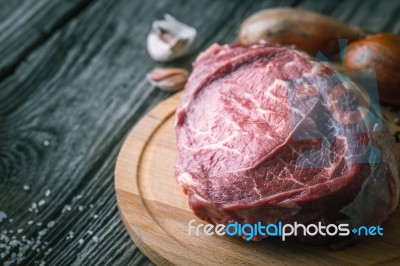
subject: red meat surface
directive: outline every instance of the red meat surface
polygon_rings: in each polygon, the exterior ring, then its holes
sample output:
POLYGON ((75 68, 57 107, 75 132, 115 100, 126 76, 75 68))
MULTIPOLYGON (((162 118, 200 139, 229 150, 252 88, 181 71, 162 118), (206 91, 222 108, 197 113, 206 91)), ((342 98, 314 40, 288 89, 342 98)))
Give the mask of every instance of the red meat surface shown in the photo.
POLYGON ((348 106, 348 110, 336 108, 338 91, 355 91, 359 101, 370 104, 371 98, 351 81, 344 81, 330 66, 294 49, 267 44, 249 46, 233 45, 213 45, 196 59, 192 73, 184 90, 181 102, 176 112, 175 123, 178 150, 175 167, 176 178, 189 198, 190 206, 198 217, 213 224, 244 223, 275 223, 279 221, 286 223, 300 222, 306 224, 322 221, 336 223, 347 220, 352 226, 380 224, 396 209, 399 196, 399 185, 397 162, 394 150, 394 141, 379 113, 373 106, 362 106, 353 110, 348 106), (371 152, 375 148, 378 152, 371 152))

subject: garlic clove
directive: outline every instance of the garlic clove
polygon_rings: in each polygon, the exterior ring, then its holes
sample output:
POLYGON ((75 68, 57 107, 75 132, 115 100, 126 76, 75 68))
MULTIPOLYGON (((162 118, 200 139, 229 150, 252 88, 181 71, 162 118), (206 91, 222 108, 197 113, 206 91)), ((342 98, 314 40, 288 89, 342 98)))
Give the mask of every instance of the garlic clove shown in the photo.
POLYGON ((147 74, 147 78, 150 83, 164 91, 173 92, 183 89, 187 81, 189 74, 185 69, 179 68, 156 68, 147 74))
POLYGON ((152 29, 147 38, 147 49, 149 54, 154 60, 164 62, 172 60, 182 56, 188 51, 196 36, 198 32, 194 28, 180 22, 167 13, 164 17, 164 20, 155 21, 153 22, 152 29))

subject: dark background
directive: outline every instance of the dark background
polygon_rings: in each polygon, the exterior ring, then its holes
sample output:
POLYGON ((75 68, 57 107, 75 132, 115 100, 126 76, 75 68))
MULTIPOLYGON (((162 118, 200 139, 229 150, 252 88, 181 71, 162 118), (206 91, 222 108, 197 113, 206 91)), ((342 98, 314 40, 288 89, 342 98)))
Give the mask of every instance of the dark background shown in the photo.
POLYGON ((188 68, 197 54, 214 42, 225 43, 235 41, 240 23, 249 15, 263 8, 278 6, 294 6, 323 13, 373 31, 400 33, 400 1, 304 1, 176 0, 145 1, 121 0, 67 0, 0 0, 0 210, 7 214, 8 218, 0 222, 0 262, 20 259, 21 264, 39 264, 42 260, 48 265, 125 265, 150 264, 149 260, 138 250, 125 231, 118 215, 114 189, 113 174, 116 157, 125 137, 138 120, 155 105, 170 95, 153 87, 146 82, 145 76, 152 68, 163 65, 151 60, 146 51, 146 37, 154 20, 162 18, 165 13, 170 13, 178 19, 198 29, 198 36, 189 55, 168 65, 188 68), (35 208, 31 203, 43 204, 35 208), (28 185, 30 189, 24 191, 24 185, 28 185), (46 190, 52 193, 46 197, 46 190))

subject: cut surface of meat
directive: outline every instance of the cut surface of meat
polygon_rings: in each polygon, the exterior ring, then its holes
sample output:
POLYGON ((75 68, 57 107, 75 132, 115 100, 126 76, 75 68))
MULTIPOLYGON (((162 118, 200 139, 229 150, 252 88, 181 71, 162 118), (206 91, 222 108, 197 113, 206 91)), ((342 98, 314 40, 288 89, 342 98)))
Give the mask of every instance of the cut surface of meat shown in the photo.
POLYGON ((394 150, 394 141, 379 113, 379 103, 374 103, 374 94, 363 86, 362 79, 359 84, 339 74, 327 64, 322 63, 295 49, 268 44, 250 46, 234 45, 213 45, 196 59, 193 70, 185 89, 175 117, 175 124, 178 148, 175 169, 177 179, 188 196, 190 206, 198 217, 213 224, 244 223, 275 223, 279 221, 286 223, 300 222, 306 224, 322 220, 332 222, 347 220, 354 226, 379 224, 395 210, 399 196, 399 186, 397 162, 394 150))

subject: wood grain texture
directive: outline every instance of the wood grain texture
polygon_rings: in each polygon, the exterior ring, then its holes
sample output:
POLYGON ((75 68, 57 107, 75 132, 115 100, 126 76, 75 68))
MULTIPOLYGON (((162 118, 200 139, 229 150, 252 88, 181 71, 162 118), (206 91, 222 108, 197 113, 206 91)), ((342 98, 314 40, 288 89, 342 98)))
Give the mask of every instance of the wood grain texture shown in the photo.
POLYGON ((58 29, 62 27, 72 18, 85 8, 89 4, 91 0, 79 0, 63 1, 41 0, 36 1, 22 0, 13 1, 1 0, 0 5, 0 79, 13 72, 20 62, 26 58, 35 48, 39 46, 58 29))
MULTIPOLYGON (((190 220, 195 219, 193 226, 204 222, 196 218, 188 205, 188 201, 175 177, 173 168, 176 154, 176 139, 173 124, 175 110, 179 102, 180 94, 176 94, 158 105, 139 121, 127 138, 118 157, 115 173, 115 183, 117 199, 121 217, 131 237, 143 252, 155 263, 161 265, 242 265, 246 264, 253 265, 371 265, 400 261, 400 236, 397 225, 400 221, 400 206, 383 225, 385 236, 377 238, 367 238, 357 245, 340 251, 333 251, 326 247, 306 245, 293 240, 282 243, 279 239, 270 238, 259 242, 247 242, 243 240, 230 237, 206 236, 203 232, 198 235, 188 235, 188 224, 190 220)), ((384 110, 385 117, 392 118, 395 114, 384 110)), ((400 126, 390 123, 392 131, 398 130, 400 126)), ((400 151, 400 144, 397 144, 396 150, 400 151)))
MULTIPOLYGON (((0 231, 11 230, 24 229, 23 234, 28 238, 38 238, 39 233, 51 220, 57 223, 41 238, 49 243, 46 252, 27 251, 21 264, 32 264, 43 259, 47 265, 133 265, 150 263, 131 241, 118 217, 113 184, 113 171, 117 153, 130 129, 149 109, 170 95, 150 86, 145 80, 145 74, 156 66, 167 65, 190 68, 191 63, 198 53, 214 42, 225 43, 235 41, 240 22, 252 13, 265 7, 282 6, 295 6, 321 12, 367 28, 396 32, 400 31, 400 23, 397 16, 400 5, 397 1, 366 2, 362 1, 343 2, 321 1, 263 1, 195 0, 133 1, 129 0, 67 1, 28 1, 24 0, 10 1, 0 0, 0 105, 0 211, 4 211, 14 222, 4 221, 0 224, 0 231), (164 13, 169 13, 186 23, 196 27, 199 33, 190 55, 169 64, 156 64, 145 53, 145 39, 153 20, 161 18, 164 13), (32 202, 38 203, 43 198, 47 202, 35 213, 28 210, 32 202), (95 242, 88 231, 93 231, 100 241, 95 242), (46 188, 52 191, 50 197, 45 197, 46 188), (66 205, 71 205, 71 211, 62 211, 66 205), (23 189, 25 184, 30 185, 30 192, 23 189), (67 240, 71 231, 75 235, 67 240), (30 226, 29 221, 36 222, 30 226)), ((0 259, 0 263, 10 259, 11 255, 0 259)))

